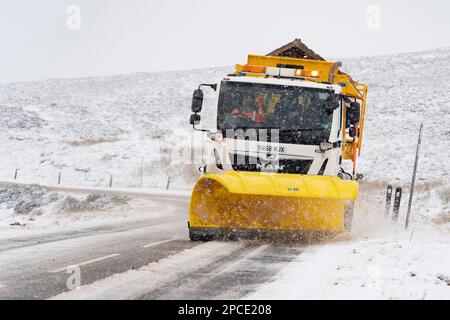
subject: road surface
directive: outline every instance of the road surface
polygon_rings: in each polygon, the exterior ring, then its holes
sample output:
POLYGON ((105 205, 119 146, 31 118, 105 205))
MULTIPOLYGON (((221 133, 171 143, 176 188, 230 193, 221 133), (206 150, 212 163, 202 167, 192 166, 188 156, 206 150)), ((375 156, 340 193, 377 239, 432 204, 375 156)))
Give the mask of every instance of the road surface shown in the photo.
POLYGON ((165 204, 178 208, 169 214, 134 222, 83 228, 73 231, 49 233, 0 239, 0 299, 202 299, 228 299, 243 298, 264 283, 271 280, 278 271, 302 252, 302 246, 297 244, 275 244, 255 242, 189 242, 187 233, 186 218, 188 206, 188 199, 174 201, 157 197, 163 209, 165 204))

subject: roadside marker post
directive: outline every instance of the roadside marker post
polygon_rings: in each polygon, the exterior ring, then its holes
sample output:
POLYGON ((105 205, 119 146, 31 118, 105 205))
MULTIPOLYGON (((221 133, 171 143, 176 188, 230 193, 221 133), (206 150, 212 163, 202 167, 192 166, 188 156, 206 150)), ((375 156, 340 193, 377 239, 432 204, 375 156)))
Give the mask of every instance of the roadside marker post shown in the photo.
POLYGON ((391 204, 392 195, 392 191, 393 189, 392 185, 388 185, 387 188, 386 194, 385 211, 385 215, 386 217, 389 216, 391 204))
POLYGON ((409 199, 407 212, 405 225, 405 229, 407 229, 408 228, 411 214, 412 203, 413 199, 414 191, 416 179, 417 170, 420 151, 422 137, 423 123, 421 123, 419 131, 418 143, 417 144, 415 160, 412 179, 411 184, 409 199))

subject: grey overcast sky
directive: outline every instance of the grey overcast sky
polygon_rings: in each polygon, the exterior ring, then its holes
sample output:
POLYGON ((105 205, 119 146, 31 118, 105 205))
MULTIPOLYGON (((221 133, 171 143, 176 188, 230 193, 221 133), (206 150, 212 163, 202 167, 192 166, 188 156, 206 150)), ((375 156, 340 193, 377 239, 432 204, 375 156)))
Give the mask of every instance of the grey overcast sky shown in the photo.
POLYGON ((248 53, 265 54, 297 37, 301 38, 307 45, 325 57, 342 57, 383 54, 423 50, 450 46, 450 1, 444 0, 340 0, 295 1, 282 0, 110 0, 0 0, 0 83, 60 77, 77 77, 151 71, 173 70, 230 65, 244 62, 248 53), (71 4, 80 8, 80 29, 69 30, 68 23, 73 27, 74 14, 66 11, 71 4), (380 15, 374 14, 372 5, 378 6, 380 15))

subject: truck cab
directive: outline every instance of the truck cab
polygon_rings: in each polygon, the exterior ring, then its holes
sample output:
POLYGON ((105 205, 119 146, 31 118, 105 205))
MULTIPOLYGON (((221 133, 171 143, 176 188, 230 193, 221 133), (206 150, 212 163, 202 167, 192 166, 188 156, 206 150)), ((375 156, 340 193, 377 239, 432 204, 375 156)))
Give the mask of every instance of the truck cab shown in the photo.
MULTIPOLYGON (((361 127, 361 105, 349 90, 344 90, 348 83, 329 81, 331 71, 337 72, 332 79, 339 78, 335 64, 322 65, 327 62, 315 62, 314 70, 304 68, 302 59, 291 59, 290 64, 278 63, 273 67, 273 57, 258 57, 260 65, 255 65, 254 57, 249 55, 249 63, 244 66, 236 66, 236 72, 223 78, 219 84, 207 85, 217 91, 214 107, 217 112, 213 129, 208 132, 209 137, 214 141, 209 160, 203 170, 210 173, 220 173, 228 171, 240 171, 339 176, 343 178, 355 178, 356 172, 352 175, 346 174, 341 167, 343 159, 356 160, 355 151, 359 146, 362 133, 355 128, 361 127), (321 73, 327 73, 328 81, 321 81, 321 73)), ((191 123, 194 127, 201 119, 194 104, 199 104, 203 94, 200 87, 194 94, 191 123)))

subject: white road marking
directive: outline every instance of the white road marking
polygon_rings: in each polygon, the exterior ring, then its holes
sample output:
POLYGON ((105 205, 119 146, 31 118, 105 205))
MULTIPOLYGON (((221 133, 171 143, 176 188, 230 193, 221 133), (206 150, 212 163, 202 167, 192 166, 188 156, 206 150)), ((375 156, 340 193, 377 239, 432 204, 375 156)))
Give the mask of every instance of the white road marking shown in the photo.
POLYGON ((157 242, 155 242, 142 246, 142 248, 147 248, 155 246, 161 244, 176 240, 178 240, 178 238, 172 238, 170 239, 157 242))
POLYGON ((6 286, 0 283, 0 288, 4 288, 6 286))
POLYGON ((238 243, 225 243, 212 241, 212 242, 201 243, 193 248, 187 249, 156 262, 152 262, 135 270, 129 270, 122 273, 118 273, 90 284, 83 285, 78 289, 65 292, 49 298, 54 300, 81 299, 104 299, 108 300, 131 299, 135 299, 144 295, 150 291, 161 287, 164 283, 174 281, 179 278, 180 274, 185 274, 194 273, 200 268, 213 262, 217 259, 225 257, 242 248, 242 244, 238 243))
POLYGON ((52 273, 57 273, 68 270, 68 268, 75 266, 81 267, 86 265, 101 261, 115 257, 119 256, 121 254, 116 253, 116 254, 107 255, 105 256, 90 260, 71 265, 61 268, 49 271, 47 272, 52 273))
POLYGON ((269 247, 269 245, 264 245, 260 246, 251 251, 241 258, 237 260, 222 270, 217 273, 217 275, 223 274, 223 273, 227 272, 232 269, 238 265, 243 261, 248 259, 259 254, 259 253, 263 251, 269 247))

